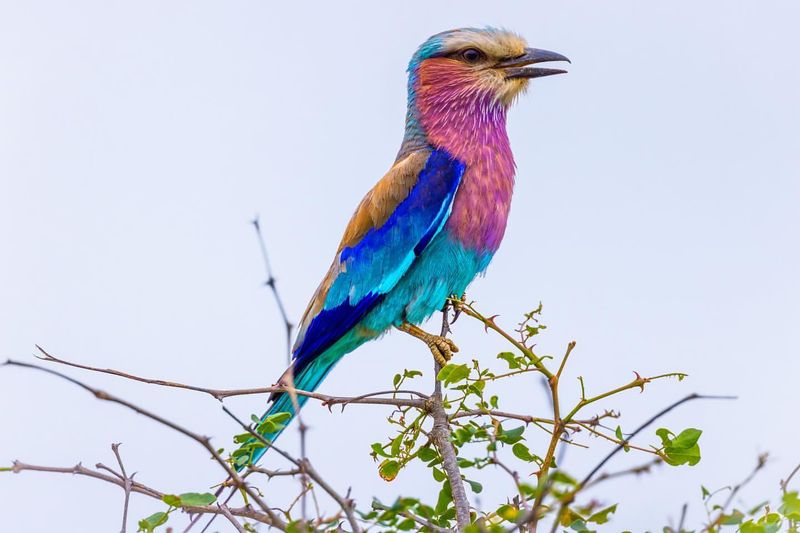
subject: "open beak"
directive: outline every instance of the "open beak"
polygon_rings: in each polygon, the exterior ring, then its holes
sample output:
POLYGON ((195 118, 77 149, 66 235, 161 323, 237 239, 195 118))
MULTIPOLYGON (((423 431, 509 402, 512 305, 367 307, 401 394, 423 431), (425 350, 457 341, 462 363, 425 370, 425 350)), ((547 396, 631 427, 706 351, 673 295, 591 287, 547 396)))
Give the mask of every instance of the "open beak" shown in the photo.
POLYGON ((568 58, 555 52, 540 49, 530 48, 526 48, 525 53, 517 57, 504 60, 497 64, 496 68, 505 68, 506 79, 533 78, 565 73, 568 71, 559 69, 533 67, 528 67, 528 65, 556 61, 563 61, 570 62, 568 58))

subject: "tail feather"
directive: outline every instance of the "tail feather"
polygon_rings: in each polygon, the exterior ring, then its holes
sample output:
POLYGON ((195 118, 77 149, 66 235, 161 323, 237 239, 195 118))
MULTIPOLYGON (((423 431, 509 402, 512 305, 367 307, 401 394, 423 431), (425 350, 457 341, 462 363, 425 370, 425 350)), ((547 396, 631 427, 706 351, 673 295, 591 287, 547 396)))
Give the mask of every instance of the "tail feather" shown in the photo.
MULTIPOLYGON (((264 426, 261 435, 265 440, 272 444, 297 415, 291 396, 287 393, 279 393, 273 396, 270 408, 261 416, 259 426, 264 426), (290 418, 276 417, 277 424, 262 424, 269 418, 279 413, 288 413, 290 418)), ((321 383, 344 354, 340 354, 332 357, 328 354, 324 354, 297 371, 293 378, 295 389, 310 391, 316 390, 321 383)), ((269 449, 259 440, 252 437, 245 441, 239 449, 233 453, 236 471, 240 471, 250 464, 255 464, 269 449)), ((308 397, 297 395, 298 408, 302 408, 308 397)))

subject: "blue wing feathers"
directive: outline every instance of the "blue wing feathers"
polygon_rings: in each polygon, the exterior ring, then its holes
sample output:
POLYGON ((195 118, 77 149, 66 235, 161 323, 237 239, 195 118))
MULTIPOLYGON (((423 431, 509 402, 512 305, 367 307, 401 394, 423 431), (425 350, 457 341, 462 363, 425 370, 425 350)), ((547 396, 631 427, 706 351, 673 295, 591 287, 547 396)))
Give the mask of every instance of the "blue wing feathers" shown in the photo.
POLYGON ((383 298, 384 294, 374 294, 370 293, 355 304, 351 304, 347 301, 334 308, 324 309, 312 320, 306 332, 304 341, 295 353, 294 372, 299 375, 307 365, 313 361, 315 357, 330 347, 359 321, 370 308, 383 298))
POLYGON ((296 365, 305 366, 308 362, 331 346, 351 328, 392 289, 443 226, 449 215, 454 197, 464 171, 464 164, 443 150, 438 149, 431 152, 413 188, 382 226, 370 229, 356 245, 344 248, 338 258, 342 268, 328 291, 323 308, 310 324, 302 342, 295 351, 296 365))

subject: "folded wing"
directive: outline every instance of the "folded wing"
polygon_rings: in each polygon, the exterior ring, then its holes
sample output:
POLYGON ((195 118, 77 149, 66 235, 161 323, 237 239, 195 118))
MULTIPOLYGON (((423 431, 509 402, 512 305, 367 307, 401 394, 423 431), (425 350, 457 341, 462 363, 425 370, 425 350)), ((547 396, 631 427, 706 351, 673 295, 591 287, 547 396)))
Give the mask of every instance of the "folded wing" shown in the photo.
POLYGON ((316 357, 330 347, 362 319, 398 282, 446 222, 464 171, 464 165, 442 150, 414 152, 396 163, 392 168, 363 199, 349 223, 332 265, 305 312, 293 351, 295 360, 294 371, 298 372, 316 357))

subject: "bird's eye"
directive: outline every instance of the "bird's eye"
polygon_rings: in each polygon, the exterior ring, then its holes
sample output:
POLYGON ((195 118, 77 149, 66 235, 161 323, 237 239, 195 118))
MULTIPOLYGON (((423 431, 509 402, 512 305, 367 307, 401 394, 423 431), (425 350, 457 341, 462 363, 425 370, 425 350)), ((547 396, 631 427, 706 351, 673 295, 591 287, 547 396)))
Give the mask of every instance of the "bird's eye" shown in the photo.
POLYGON ((469 48, 464 50, 460 53, 461 57, 465 62, 470 63, 475 63, 483 59, 484 59, 485 55, 480 50, 473 48, 469 48))

